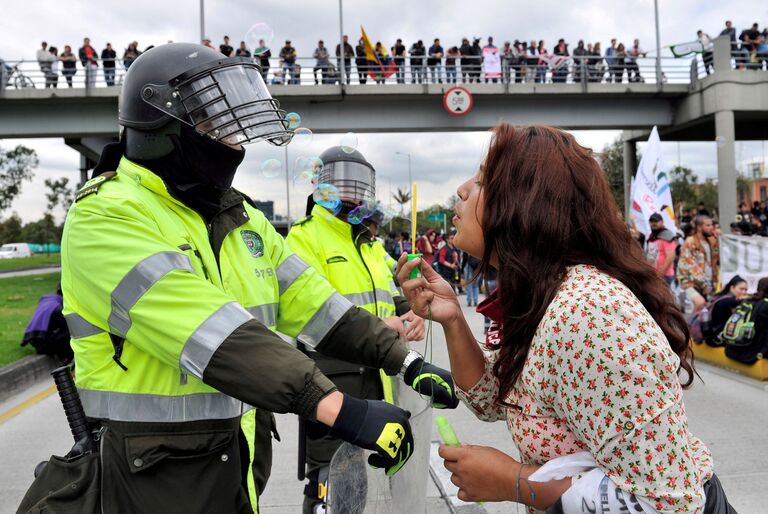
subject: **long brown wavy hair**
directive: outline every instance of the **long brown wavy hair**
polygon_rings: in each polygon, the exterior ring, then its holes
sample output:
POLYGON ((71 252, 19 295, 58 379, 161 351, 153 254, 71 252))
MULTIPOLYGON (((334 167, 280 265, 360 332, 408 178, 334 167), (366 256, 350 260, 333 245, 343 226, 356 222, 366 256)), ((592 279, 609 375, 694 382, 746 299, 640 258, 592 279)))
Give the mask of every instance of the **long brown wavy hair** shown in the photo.
POLYGON ((503 401, 521 374, 536 329, 565 277, 568 266, 579 264, 592 265, 625 284, 641 302, 663 331, 687 375, 684 388, 693 382, 692 350, 689 345, 689 330, 682 313, 675 303, 671 290, 646 259, 640 246, 632 238, 621 217, 604 175, 590 150, 579 145, 570 133, 548 126, 515 126, 500 124, 494 129, 490 147, 481 170, 484 204, 482 215, 485 244, 482 268, 489 267, 491 254, 495 251, 498 259, 498 291, 503 313, 502 340, 500 354, 493 371, 500 384, 498 400, 503 401))

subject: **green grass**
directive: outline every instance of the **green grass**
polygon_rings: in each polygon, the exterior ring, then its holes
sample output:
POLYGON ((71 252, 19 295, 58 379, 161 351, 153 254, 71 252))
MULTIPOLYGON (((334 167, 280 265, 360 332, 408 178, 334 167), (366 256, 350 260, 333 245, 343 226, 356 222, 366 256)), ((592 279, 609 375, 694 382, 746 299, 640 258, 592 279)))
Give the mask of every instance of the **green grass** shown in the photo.
POLYGON ((20 347, 23 334, 40 297, 45 294, 54 293, 60 278, 60 273, 38 275, 7 278, 0 278, 0 366, 14 362, 27 355, 34 354, 35 350, 30 346, 20 347))
POLYGON ((6 271, 16 269, 34 268, 55 265, 60 265, 60 253, 52 253, 50 254, 40 254, 25 258, 0 259, 0 271, 6 271))

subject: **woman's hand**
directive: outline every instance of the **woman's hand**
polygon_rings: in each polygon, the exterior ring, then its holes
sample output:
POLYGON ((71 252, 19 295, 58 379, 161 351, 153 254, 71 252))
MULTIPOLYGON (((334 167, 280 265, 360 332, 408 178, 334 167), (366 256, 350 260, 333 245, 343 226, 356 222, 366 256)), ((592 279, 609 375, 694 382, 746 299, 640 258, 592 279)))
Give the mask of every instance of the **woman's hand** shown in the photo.
POLYGON ((450 481, 459 488, 458 498, 464 501, 516 501, 516 480, 521 468, 521 464, 506 454, 491 447, 468 445, 464 445, 460 447, 452 447, 442 444, 439 449, 439 456, 444 459, 444 467, 452 473, 450 481))
POLYGON ((413 312, 423 318, 427 318, 431 307, 432 319, 442 324, 450 323, 458 319, 462 314, 457 298, 451 286, 430 266, 422 266, 422 258, 407 261, 407 254, 403 253, 399 259, 396 272, 403 291, 411 306, 413 312), (410 272, 419 267, 423 276, 411 279, 410 272))

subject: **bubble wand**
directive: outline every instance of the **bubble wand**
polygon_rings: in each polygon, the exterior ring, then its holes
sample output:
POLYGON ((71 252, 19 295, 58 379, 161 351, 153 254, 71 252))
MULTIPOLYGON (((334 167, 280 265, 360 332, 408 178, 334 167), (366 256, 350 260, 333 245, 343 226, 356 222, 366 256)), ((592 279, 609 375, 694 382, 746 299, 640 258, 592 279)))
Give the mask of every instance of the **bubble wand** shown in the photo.
MULTIPOLYGON (((423 255, 416 252, 416 240, 417 218, 417 183, 412 183, 412 190, 411 205, 412 209, 411 230, 411 240, 412 244, 411 253, 408 254, 407 259, 409 261, 419 258, 423 255)), ((420 269, 416 268, 410 272, 410 278, 417 278, 420 274, 420 269)))

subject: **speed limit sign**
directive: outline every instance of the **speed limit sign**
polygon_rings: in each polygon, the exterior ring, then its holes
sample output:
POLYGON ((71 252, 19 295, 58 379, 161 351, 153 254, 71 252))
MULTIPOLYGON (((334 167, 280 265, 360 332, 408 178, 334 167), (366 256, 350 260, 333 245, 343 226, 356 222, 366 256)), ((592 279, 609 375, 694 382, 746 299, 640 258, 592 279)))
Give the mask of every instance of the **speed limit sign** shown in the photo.
POLYGON ((444 93, 443 103, 446 111, 450 114, 456 116, 460 116, 468 114, 472 110, 473 104, 473 97, 469 90, 461 86, 457 86, 449 89, 444 93))

